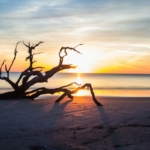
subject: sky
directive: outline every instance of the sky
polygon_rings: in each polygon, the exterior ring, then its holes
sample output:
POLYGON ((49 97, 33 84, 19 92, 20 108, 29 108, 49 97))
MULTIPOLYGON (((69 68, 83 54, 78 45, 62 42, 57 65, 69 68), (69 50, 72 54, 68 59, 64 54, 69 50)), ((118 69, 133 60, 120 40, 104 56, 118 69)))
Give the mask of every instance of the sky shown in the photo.
MULTIPOLYGON (((107 73, 150 74, 150 0, 91 0, 49 0, 0 0, 0 57, 1 55, 0 64, 6 59, 6 64, 9 66, 13 58, 13 53, 15 48, 15 44, 19 41, 23 41, 26 43, 30 42, 35 44, 40 41, 44 41, 34 52, 44 52, 41 54, 35 56, 36 64, 38 66, 44 66, 46 70, 58 65, 59 59, 58 54, 61 47, 64 46, 74 47, 79 44, 83 43, 85 44, 76 48, 83 54, 78 54, 71 52, 67 52, 69 53, 64 62, 65 63, 73 64, 78 66, 77 70, 70 69, 69 72, 107 73)), ((28 55, 27 49, 21 42, 18 46, 18 51, 17 58, 11 71, 21 71, 28 65, 24 58, 28 55)))

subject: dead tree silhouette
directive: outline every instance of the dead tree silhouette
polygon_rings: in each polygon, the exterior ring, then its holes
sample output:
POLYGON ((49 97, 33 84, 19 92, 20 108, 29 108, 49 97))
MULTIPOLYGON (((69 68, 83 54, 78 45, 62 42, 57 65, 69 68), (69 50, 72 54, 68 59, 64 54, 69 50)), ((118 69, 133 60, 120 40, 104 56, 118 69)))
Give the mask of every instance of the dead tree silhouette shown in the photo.
POLYGON ((29 41, 28 44, 27 44, 23 42, 24 46, 26 46, 28 50, 28 56, 26 57, 26 61, 28 61, 29 65, 25 70, 21 72, 19 77, 16 82, 15 82, 11 80, 9 75, 17 55, 17 47, 20 42, 17 42, 14 52, 14 57, 9 67, 8 68, 6 64, 5 63, 6 60, 3 61, 0 67, 0 79, 5 81, 10 84, 13 89, 13 91, 8 92, 0 94, 0 99, 7 99, 26 98, 31 99, 33 100, 39 96, 45 94, 54 94, 58 92, 62 92, 63 94, 55 101, 57 102, 61 101, 67 95, 70 99, 74 99, 72 95, 85 88, 87 88, 91 91, 92 98, 96 105, 102 106, 103 105, 99 102, 98 102, 96 98, 91 84, 90 83, 86 83, 83 85, 81 85, 75 82, 73 82, 67 85, 52 89, 47 89, 49 88, 42 87, 32 90, 28 89, 38 83, 48 82, 49 77, 50 78, 58 72, 65 69, 75 68, 78 66, 74 66, 70 64, 63 64, 64 59, 67 55, 68 50, 71 50, 75 52, 80 54, 80 53, 76 48, 83 44, 80 44, 75 47, 61 47, 60 51, 59 52, 59 62, 58 66, 54 67, 51 69, 42 73, 42 71, 43 67, 39 66, 33 68, 33 64, 37 61, 34 60, 34 56, 42 53, 33 53, 36 47, 37 47, 44 42, 41 41, 36 44, 31 45, 29 41), (77 88, 73 90, 68 90, 70 89, 66 88, 74 84, 77 85, 77 88), (3 75, 2 70, 2 69, 5 64, 5 66, 5 68, 6 76, 3 75))

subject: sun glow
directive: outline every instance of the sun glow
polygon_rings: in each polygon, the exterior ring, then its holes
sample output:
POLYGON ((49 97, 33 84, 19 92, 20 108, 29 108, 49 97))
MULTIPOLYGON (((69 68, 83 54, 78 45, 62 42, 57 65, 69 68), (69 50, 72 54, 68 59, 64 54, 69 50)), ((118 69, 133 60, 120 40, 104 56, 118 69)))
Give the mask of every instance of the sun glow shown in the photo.
POLYGON ((64 64, 71 64, 75 66, 77 66, 77 68, 75 69, 68 70, 69 72, 78 73, 84 73, 91 72, 92 70, 91 55, 87 54, 88 53, 82 54, 83 53, 79 54, 77 53, 70 51, 72 52, 69 52, 67 57, 65 57, 64 62, 64 64))
POLYGON ((79 72, 77 75, 76 83, 77 81, 78 84, 82 84, 82 80, 79 72))
MULTIPOLYGON (((75 95, 78 96, 82 96, 87 95, 87 93, 88 91, 84 89, 83 90, 79 90, 75 95)), ((77 76, 76 81, 77 83, 82 85, 83 83, 82 79, 80 75, 80 73, 78 73, 77 76)))
POLYGON ((74 95, 79 96, 83 96, 88 95, 88 91, 84 89, 79 91, 74 95))

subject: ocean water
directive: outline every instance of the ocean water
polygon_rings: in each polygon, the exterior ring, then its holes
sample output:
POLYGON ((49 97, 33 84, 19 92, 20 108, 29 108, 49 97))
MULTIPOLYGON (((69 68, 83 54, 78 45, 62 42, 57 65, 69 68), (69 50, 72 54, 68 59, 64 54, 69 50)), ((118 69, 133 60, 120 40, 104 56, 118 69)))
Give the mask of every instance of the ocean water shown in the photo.
MULTIPOLYGON (((91 83, 95 92, 96 96, 111 96, 136 97, 134 96, 141 97, 150 97, 150 75, 135 75, 115 74, 84 74, 66 73, 58 73, 48 80, 48 83, 39 83, 32 87, 30 88, 33 89, 40 87, 55 88, 66 85, 72 82, 77 82, 81 84, 87 83, 91 83)), ((2 80, 0 80, 0 93, 13 90, 9 84, 2 80)), ((89 90, 85 89, 77 93, 76 95, 81 95, 85 96, 90 94, 89 90)), ((16 73, 12 72, 14 73, 10 73, 10 77, 13 81, 17 80, 20 74, 16 73)), ((76 86, 72 86, 69 88, 76 88, 76 86)), ((58 92, 56 95, 59 94, 58 92)))

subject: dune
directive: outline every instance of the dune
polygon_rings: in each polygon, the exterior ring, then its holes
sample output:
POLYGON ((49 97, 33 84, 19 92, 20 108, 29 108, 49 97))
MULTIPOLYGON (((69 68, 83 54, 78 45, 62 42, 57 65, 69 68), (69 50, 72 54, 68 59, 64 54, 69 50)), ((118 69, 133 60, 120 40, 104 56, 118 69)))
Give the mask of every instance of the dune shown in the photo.
POLYGON ((101 107, 96 106, 91 97, 85 96, 76 96, 73 101, 66 98, 59 103, 54 102, 57 97, 54 96, 50 97, 38 99, 34 101, 26 100, 0 100, 0 149, 5 150, 29 150, 33 149, 48 150, 117 150, 148 150, 150 147, 150 98, 146 97, 97 97, 97 99, 105 106, 101 107))

